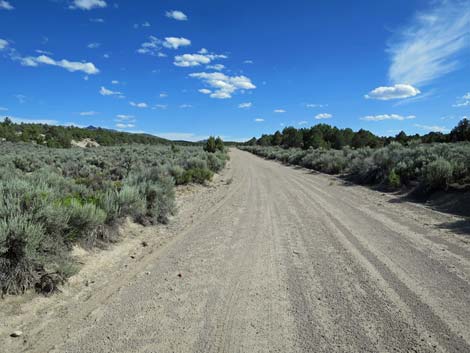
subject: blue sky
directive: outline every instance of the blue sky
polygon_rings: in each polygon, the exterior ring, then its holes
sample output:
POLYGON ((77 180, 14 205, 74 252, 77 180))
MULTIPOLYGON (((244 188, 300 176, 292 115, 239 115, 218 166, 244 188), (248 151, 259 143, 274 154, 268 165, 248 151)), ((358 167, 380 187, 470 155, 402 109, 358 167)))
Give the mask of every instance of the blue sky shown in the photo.
POLYGON ((376 0, 349 1, 331 0, 252 1, 188 0, 147 1, 139 0, 0 0, 0 115, 13 117, 15 121, 35 121, 82 126, 95 125, 127 131, 146 132, 168 138, 194 140, 217 134, 229 140, 243 140, 289 126, 306 127, 322 122, 342 127, 365 128, 381 135, 392 135, 401 130, 411 133, 449 130, 463 117, 470 116, 470 1, 376 0))

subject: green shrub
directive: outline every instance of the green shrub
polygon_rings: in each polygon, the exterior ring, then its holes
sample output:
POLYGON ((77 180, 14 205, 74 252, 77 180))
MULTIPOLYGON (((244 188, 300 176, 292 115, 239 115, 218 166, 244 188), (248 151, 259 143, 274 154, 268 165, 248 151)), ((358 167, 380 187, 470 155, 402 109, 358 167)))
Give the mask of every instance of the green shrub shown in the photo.
POLYGON ((401 186, 401 182, 400 177, 395 171, 395 169, 392 169, 388 176, 388 185, 394 188, 398 188, 401 186))
POLYGON ((4 294, 16 294, 21 293, 30 288, 34 285, 36 279, 35 268, 41 264, 41 243, 45 235, 41 226, 32 222, 28 217, 19 215, 5 219, 0 219, 0 281, 1 289, 4 294))
POLYGON ((438 158, 438 159, 426 165, 423 171, 422 179, 422 183, 425 188, 430 191, 441 189, 447 189, 450 182, 451 182, 452 178, 453 171, 452 164, 446 160, 442 158, 438 158))

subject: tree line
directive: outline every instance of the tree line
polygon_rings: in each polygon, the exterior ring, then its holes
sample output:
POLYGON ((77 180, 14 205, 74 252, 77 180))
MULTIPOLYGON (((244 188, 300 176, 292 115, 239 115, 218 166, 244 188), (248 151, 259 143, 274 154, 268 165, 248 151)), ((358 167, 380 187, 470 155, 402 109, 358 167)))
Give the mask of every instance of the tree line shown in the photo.
POLYGON ((245 143, 245 145, 256 146, 280 146, 286 148, 297 148, 310 149, 308 148, 341 149, 347 146, 354 148, 361 148, 365 147, 378 148, 385 146, 393 142, 397 142, 403 145, 413 142, 418 143, 438 143, 451 142, 470 141, 470 121, 467 119, 462 119, 450 133, 433 132, 423 135, 408 135, 403 131, 392 137, 380 137, 367 130, 363 129, 355 131, 349 128, 342 129, 326 124, 318 124, 309 128, 305 128, 297 129, 291 126, 285 128, 281 131, 277 131, 273 134, 264 134, 258 139, 254 137, 245 143))
POLYGON ((0 124, 0 140, 12 142, 30 142, 55 148, 70 148, 72 140, 79 141, 88 138, 93 140, 104 146, 110 146, 126 144, 145 144, 149 145, 170 144, 191 145, 194 143, 183 141, 171 141, 148 134, 140 134, 124 132, 108 129, 98 128, 91 126, 87 128, 83 128, 72 126, 58 126, 43 124, 22 123, 18 124, 14 123, 10 118, 6 117, 0 124))

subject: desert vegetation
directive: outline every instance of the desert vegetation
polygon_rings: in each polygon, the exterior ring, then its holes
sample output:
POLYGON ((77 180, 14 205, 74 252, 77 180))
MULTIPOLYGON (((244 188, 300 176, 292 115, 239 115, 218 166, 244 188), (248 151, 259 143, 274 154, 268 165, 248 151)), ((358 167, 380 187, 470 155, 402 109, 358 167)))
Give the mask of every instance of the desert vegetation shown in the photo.
POLYGON ((363 130, 355 132, 349 129, 339 129, 323 124, 307 129, 286 128, 283 133, 277 132, 273 135, 265 135, 256 141, 252 141, 240 148, 269 159, 275 159, 287 164, 296 165, 328 174, 341 174, 360 184, 377 185, 393 189, 410 186, 416 194, 424 195, 440 190, 447 190, 451 187, 458 189, 466 189, 470 184, 470 123, 465 118, 448 134, 434 133, 423 136, 418 135, 410 137, 403 133, 391 138, 381 138, 363 130))
POLYGON ((109 147, 62 149, 50 148, 29 143, 18 143, 2 142, 0 146, 0 192, 2 196, 0 203, 0 284, 2 293, 7 294, 21 293, 30 288, 52 291, 57 283, 64 280, 75 271, 75 265, 70 256, 70 251, 75 244, 90 247, 116 240, 116 226, 127 216, 144 225, 168 222, 169 218, 175 211, 175 185, 191 183, 204 183, 224 167, 227 157, 223 144, 214 151, 208 152, 201 147, 135 145, 109 147))
POLYGON ((11 142, 28 142, 56 148, 68 148, 72 147, 72 140, 79 141, 86 139, 90 139, 102 146, 110 146, 126 144, 142 144, 159 145, 164 144, 169 145, 173 144, 184 145, 192 145, 194 144, 186 141, 171 141, 155 136, 149 134, 125 132, 91 126, 84 128, 73 126, 62 126, 33 123, 14 123, 10 118, 6 117, 0 124, 0 140, 11 142))

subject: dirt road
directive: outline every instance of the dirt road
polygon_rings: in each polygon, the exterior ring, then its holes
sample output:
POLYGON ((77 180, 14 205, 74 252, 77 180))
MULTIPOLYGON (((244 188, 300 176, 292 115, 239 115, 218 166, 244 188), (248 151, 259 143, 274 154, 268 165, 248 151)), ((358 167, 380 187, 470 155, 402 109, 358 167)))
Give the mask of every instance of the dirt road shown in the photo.
POLYGON ((48 352, 350 352, 470 352, 470 236, 451 232, 442 225, 455 219, 416 205, 396 202, 395 197, 357 186, 348 186, 334 178, 284 166, 234 149, 230 168, 223 177, 226 183, 211 194, 211 200, 200 203, 184 230, 165 245, 146 253, 131 271, 108 273, 109 284, 83 298, 77 295, 74 303, 40 323, 24 323, 26 340, 1 337, 9 351, 48 352))

